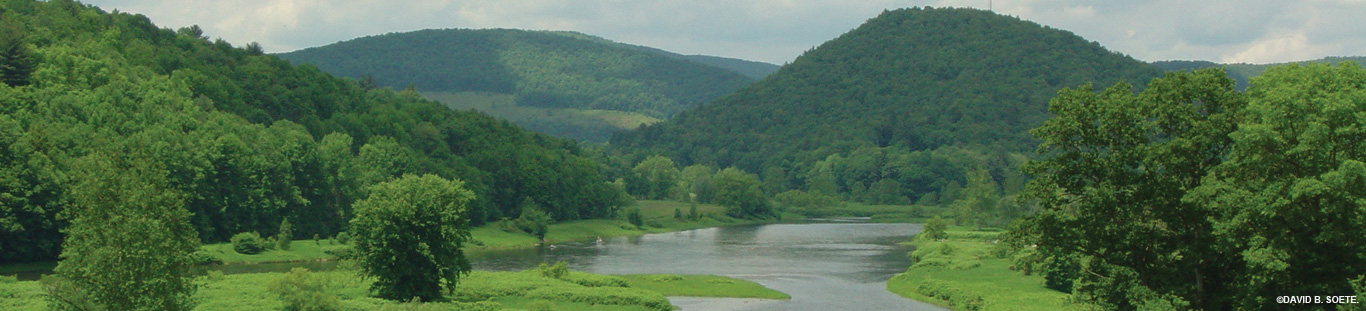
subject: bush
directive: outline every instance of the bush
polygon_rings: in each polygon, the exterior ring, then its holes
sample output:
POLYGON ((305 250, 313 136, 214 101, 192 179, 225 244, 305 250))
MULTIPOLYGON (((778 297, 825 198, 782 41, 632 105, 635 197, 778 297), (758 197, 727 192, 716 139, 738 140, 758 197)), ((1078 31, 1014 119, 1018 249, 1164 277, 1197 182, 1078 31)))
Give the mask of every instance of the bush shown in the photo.
POLYGON ((191 254, 194 259, 194 264, 199 265, 222 264, 222 260, 218 258, 203 250, 199 250, 191 254))
POLYGON ((552 265, 549 265, 543 262, 537 267, 542 277, 550 278, 555 279, 560 279, 564 277, 568 272, 567 263, 563 261, 559 261, 552 265))
POLYGON ((924 226, 922 231, 918 234, 918 238, 923 239, 927 239, 932 241, 944 239, 948 237, 947 230, 947 222, 942 217, 936 216, 929 220, 924 226))
POLYGON ((266 240, 261 238, 260 235, 254 232, 244 232, 233 236, 230 240, 233 246, 233 248, 237 253, 249 255, 258 254, 267 249, 269 245, 266 240))
POLYGON ((12 275, 8 276, 4 275, 0 275, 0 284, 5 284, 16 283, 18 282, 17 275, 12 275))
POLYGON ((631 288, 603 287, 568 287, 566 288, 539 288, 526 292, 525 297, 535 299, 575 302, 604 305, 637 305, 660 311, 673 311, 673 306, 661 293, 631 288))
POLYGON ((550 216, 546 213, 537 208, 525 208, 519 218, 515 221, 518 228, 537 237, 539 240, 543 240, 548 231, 549 226, 552 220, 550 216))
POLYGON ((292 242, 293 237, 292 232, 292 226, 287 217, 282 220, 282 221, 279 227, 279 232, 275 239, 276 244, 276 248, 280 250, 289 250, 292 242))
POLYGON ((932 279, 925 279, 920 282, 916 288, 916 292, 934 298, 946 301, 956 309, 971 310, 981 310, 984 304, 984 300, 982 297, 964 290, 944 281, 932 279))
POLYGON ((345 232, 339 232, 335 237, 336 242, 341 244, 345 244, 349 243, 350 239, 349 233, 345 232))
POLYGON ((296 267, 281 277, 272 281, 269 287, 272 292, 278 295, 284 304, 284 309, 290 311, 323 311, 340 310, 339 299, 334 295, 327 293, 327 289, 331 285, 329 280, 322 276, 311 273, 308 269, 296 267))
POLYGON ((627 218, 628 222, 637 227, 642 227, 644 224, 643 218, 641 212, 639 208, 631 207, 633 208, 628 209, 627 214, 627 218))
POLYGON ((582 272, 573 271, 569 271, 560 279, 586 287, 629 287, 629 283, 623 278, 616 276, 591 274, 582 272))

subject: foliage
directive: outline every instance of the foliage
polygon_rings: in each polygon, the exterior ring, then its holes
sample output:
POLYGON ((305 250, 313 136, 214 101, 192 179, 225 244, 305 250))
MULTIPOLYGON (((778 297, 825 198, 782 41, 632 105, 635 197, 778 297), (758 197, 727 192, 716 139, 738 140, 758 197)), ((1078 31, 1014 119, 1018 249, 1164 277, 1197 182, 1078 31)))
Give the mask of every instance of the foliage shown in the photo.
POLYGON ((145 149, 136 161, 161 163, 172 191, 183 193, 191 224, 204 243, 225 242, 239 232, 258 232, 265 236, 278 236, 278 224, 288 216, 294 236, 332 235, 343 230, 352 216, 352 203, 366 195, 364 187, 409 173, 459 177, 476 196, 470 207, 472 224, 518 215, 521 201, 531 197, 558 220, 612 217, 621 203, 622 191, 608 183, 599 164, 574 142, 525 131, 479 112, 454 111, 410 93, 364 88, 358 82, 328 75, 311 66, 291 66, 286 61, 218 40, 210 41, 191 26, 179 31, 159 28, 144 16, 107 11, 70 1, 0 1, 3 18, 4 36, 23 34, 23 46, 35 55, 28 86, 0 85, 0 261, 56 260, 66 222, 56 217, 71 200, 75 162, 88 155, 137 145, 145 149))
POLYGON ((340 310, 339 301, 336 296, 327 292, 331 284, 325 276, 312 273, 306 269, 296 267, 289 272, 271 282, 269 286, 271 291, 277 295, 284 303, 284 310, 289 311, 327 311, 340 310))
POLYGON ((355 203, 356 217, 352 219, 350 232, 356 233, 354 242, 359 266, 364 275, 375 278, 372 288, 380 298, 403 301, 415 297, 424 301, 441 298, 441 288, 454 289, 461 275, 469 273, 470 267, 462 248, 470 237, 466 206, 472 198, 470 191, 464 189, 460 181, 450 181, 434 175, 405 175, 399 179, 378 184, 371 188, 369 197, 355 203))
POLYGON ((844 205, 837 198, 827 195, 819 193, 812 193, 799 190, 788 190, 774 196, 774 201, 780 206, 792 208, 836 208, 844 205))
POLYGON ((632 207, 627 209, 626 217, 629 223, 638 228, 644 227, 644 221, 639 208, 632 207))
POLYGON ((716 173, 712 179, 712 184, 715 188, 715 203, 727 207, 726 215, 736 218, 762 218, 774 215, 767 198, 760 188, 761 184, 757 176, 743 171, 737 168, 731 167, 716 173))
POLYGON ((1366 136, 1366 91, 1366 70, 1355 64, 1349 63, 1333 67, 1323 65, 1275 67, 1253 80, 1247 92, 1247 107, 1236 128, 1227 136, 1232 141, 1223 159, 1186 198, 1186 202, 1206 206, 1215 220, 1211 233, 1220 240, 1215 251, 1235 258, 1227 262, 1233 295, 1228 303, 1245 308, 1260 306, 1280 293, 1293 292, 1309 295, 1339 295, 1352 292, 1349 281, 1366 272, 1366 176, 1366 147, 1361 138, 1366 136))
POLYGON ((29 76, 34 69, 34 58, 25 38, 26 34, 8 18, 0 17, 0 83, 14 87, 29 85, 29 76))
POLYGON ((397 89, 411 84, 422 90, 439 91, 478 91, 515 94, 519 105, 546 107, 565 107, 639 112, 650 116, 662 118, 696 106, 731 92, 754 80, 730 71, 668 56, 648 50, 578 33, 500 29, 447 29, 443 30, 424 30, 365 37, 279 55, 298 64, 309 63, 329 73, 355 78, 370 75, 380 85, 397 89))
POLYGON ((345 244, 349 244, 350 240, 350 236, 348 233, 343 231, 336 234, 335 238, 334 239, 338 242, 336 243, 345 244))
POLYGON ((1018 169, 1037 142, 1027 131, 1051 117, 1045 104, 1062 88, 1090 82, 1107 85, 1120 81, 1140 83, 1161 75, 1160 70, 1068 32, 987 11, 962 8, 912 8, 887 11, 856 28, 803 54, 783 69, 744 89, 668 120, 614 136, 612 146, 670 157, 679 165, 705 164, 715 167, 734 167, 761 174, 771 193, 796 189, 841 197, 848 201, 879 204, 905 204, 936 192, 934 205, 952 203, 960 197, 944 193, 954 182, 961 189, 970 174, 983 167, 1009 196, 1019 189, 1005 187, 1005 180, 1021 186, 1025 179, 1018 169))
POLYGON ((292 227, 289 222, 288 217, 285 217, 280 224, 278 233, 276 237, 277 249, 282 250, 289 250, 293 240, 292 227))
POLYGON ((647 158, 635 166, 632 170, 634 180, 628 182, 628 187, 634 186, 634 191, 630 191, 632 195, 645 199, 666 199, 670 197, 670 193, 679 182, 680 174, 673 161, 663 156, 654 155, 647 158))
POLYGON ((521 215, 514 222, 521 231, 534 235, 539 240, 543 240, 548 232, 552 219, 549 215, 542 211, 534 203, 526 204, 521 215))
POLYGON ((265 239, 261 238, 256 232, 244 232, 233 236, 231 239, 231 243, 235 252, 242 254, 249 255, 258 254, 264 251, 269 247, 265 239))
MULTIPOLYGON (((1074 255, 1082 271, 1073 288, 1081 297, 1112 310, 1163 307, 1210 309, 1257 309, 1282 292, 1334 294, 1349 291, 1348 278, 1366 271, 1360 257, 1365 247, 1361 205, 1366 153, 1355 141, 1364 125, 1354 116, 1365 109, 1360 91, 1366 84, 1366 71, 1355 65, 1275 68, 1254 80, 1247 93, 1234 92, 1234 83, 1219 70, 1173 73, 1153 81, 1137 96, 1123 83, 1098 94, 1086 89, 1061 91, 1049 107, 1057 116, 1033 132, 1044 141, 1039 151, 1047 157, 1028 166, 1035 179, 1029 183, 1029 194, 1044 209, 1018 230, 1034 237, 1041 255, 1051 256, 1051 265, 1068 266, 1074 255)), ((1061 275, 1056 286, 1070 277, 1061 275)), ((1057 272, 1072 268, 1050 267, 1057 272)))
POLYGON ((559 261, 552 265, 549 265, 543 262, 538 266, 538 271, 542 277, 557 279, 563 279, 567 275, 568 271, 567 263, 563 261, 559 261))
POLYGON ((935 216, 925 223, 921 232, 917 234, 917 238, 932 241, 941 240, 947 238, 947 228, 948 226, 946 220, 939 216, 935 216))
MULTIPOLYGON (((87 156, 79 160, 75 171, 78 180, 70 190, 73 202, 60 215, 71 224, 63 230, 66 236, 60 261, 54 273, 87 296, 90 302, 114 310, 188 310, 193 308, 191 297, 196 289, 193 253, 199 248, 199 239, 189 220, 191 214, 184 209, 185 195, 173 189, 163 168, 133 158, 140 150, 125 150, 118 156, 99 154, 87 156)), ((84 306, 54 299, 54 307, 61 310, 76 309, 84 306)))

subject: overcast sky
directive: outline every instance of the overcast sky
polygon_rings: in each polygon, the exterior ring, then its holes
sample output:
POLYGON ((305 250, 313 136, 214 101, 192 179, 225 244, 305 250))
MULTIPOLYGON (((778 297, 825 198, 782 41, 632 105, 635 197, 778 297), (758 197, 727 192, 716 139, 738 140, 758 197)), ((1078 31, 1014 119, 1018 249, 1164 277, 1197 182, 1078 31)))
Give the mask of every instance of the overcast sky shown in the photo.
POLYGON ((885 10, 917 6, 986 8, 1071 32, 1144 61, 1194 59, 1222 62, 1268 63, 1315 59, 1327 56, 1366 56, 1366 0, 1162 0, 1140 1, 1051 0, 636 0, 551 1, 547 0, 493 0, 479 1, 439 0, 85 0, 108 11, 116 10, 144 14, 162 27, 175 28, 197 24, 211 37, 221 38, 237 45, 258 41, 268 52, 285 52, 347 40, 361 36, 435 28, 506 28, 577 31, 621 42, 650 46, 685 54, 705 54, 785 64, 803 52, 852 29, 885 10))

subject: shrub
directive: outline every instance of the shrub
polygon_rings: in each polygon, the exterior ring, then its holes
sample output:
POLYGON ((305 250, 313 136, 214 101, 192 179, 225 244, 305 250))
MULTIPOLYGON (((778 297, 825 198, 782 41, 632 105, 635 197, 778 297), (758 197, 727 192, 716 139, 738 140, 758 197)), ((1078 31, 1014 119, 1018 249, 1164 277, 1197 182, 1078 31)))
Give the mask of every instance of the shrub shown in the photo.
POLYGON ((314 274, 304 268, 296 267, 281 277, 272 281, 269 288, 273 293, 277 294, 284 304, 284 309, 290 311, 323 311, 340 310, 339 299, 334 295, 326 292, 331 282, 323 276, 314 274))
POLYGON ((18 282, 17 275, 12 275, 8 276, 4 275, 0 275, 0 284, 5 284, 16 283, 18 282))
POLYGON ((341 244, 345 244, 349 243, 350 239, 350 235, 346 232, 339 232, 335 237, 336 242, 341 244))
POLYGON ((681 281, 683 277, 676 275, 658 275, 651 278, 652 281, 659 282, 664 282, 681 281))
POLYGON ((550 216, 546 213, 537 208, 524 208, 520 217, 515 221, 518 228, 537 237, 539 240, 543 240, 548 231, 549 226, 552 220, 550 216))
POLYGON ((617 276, 601 275, 573 271, 569 271, 560 279, 562 280, 588 287, 629 287, 629 283, 623 278, 617 276))
POLYGON ((683 217, 681 210, 682 209, 675 208, 674 213, 674 219, 682 219, 683 217))
POLYGON ((637 227, 642 227, 644 224, 643 218, 641 212, 639 208, 631 207, 633 208, 628 209, 627 214, 627 218, 628 222, 637 227))
POLYGON ((943 239, 948 237, 946 230, 947 230, 947 222, 942 217, 936 216, 929 220, 924 226, 922 231, 918 234, 918 238, 923 239, 928 239, 932 241, 943 239))
POLYGON ((664 226, 662 223, 656 220, 649 220, 645 222, 646 227, 647 226, 657 228, 663 228, 664 226))
POLYGON ((257 254, 267 249, 268 245, 266 240, 262 239, 259 234, 252 232, 244 232, 233 236, 230 240, 233 246, 234 251, 239 253, 248 255, 257 254))
POLYGON ((555 279, 561 279, 567 274, 569 270, 567 266, 567 263, 563 261, 559 261, 552 265, 549 265, 543 262, 537 267, 542 277, 550 278, 555 279))
POLYGON ((191 254, 193 258, 195 265, 200 265, 221 264, 224 262, 220 259, 203 250, 198 250, 191 254))
POLYGON ((222 271, 218 270, 209 270, 204 276, 205 279, 211 281, 220 281, 224 279, 226 275, 222 271))
POLYGON ((661 293, 631 288, 603 287, 563 287, 561 288, 539 288, 526 292, 525 297, 535 299, 541 299, 605 305, 637 305, 660 311, 673 311, 673 306, 661 293))

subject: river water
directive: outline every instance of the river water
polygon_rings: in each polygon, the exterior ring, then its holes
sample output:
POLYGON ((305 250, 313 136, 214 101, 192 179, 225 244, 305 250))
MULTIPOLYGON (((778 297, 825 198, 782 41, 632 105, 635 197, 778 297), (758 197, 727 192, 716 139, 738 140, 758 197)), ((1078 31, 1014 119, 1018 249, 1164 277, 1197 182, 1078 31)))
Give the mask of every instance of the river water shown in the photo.
POLYGON ((897 296, 885 290, 885 281, 910 265, 906 247, 896 244, 921 231, 920 224, 884 224, 829 222, 825 223, 761 225, 715 228, 607 239, 601 244, 590 242, 557 244, 554 249, 546 248, 491 252, 471 259, 476 269, 499 270, 519 270, 533 267, 542 262, 566 261, 572 269, 604 274, 666 273, 673 274, 709 274, 731 276, 756 282, 792 296, 790 301, 751 299, 673 298, 672 302, 686 310, 944 310, 938 307, 897 296))

